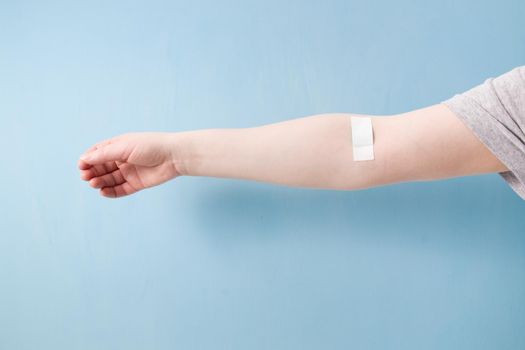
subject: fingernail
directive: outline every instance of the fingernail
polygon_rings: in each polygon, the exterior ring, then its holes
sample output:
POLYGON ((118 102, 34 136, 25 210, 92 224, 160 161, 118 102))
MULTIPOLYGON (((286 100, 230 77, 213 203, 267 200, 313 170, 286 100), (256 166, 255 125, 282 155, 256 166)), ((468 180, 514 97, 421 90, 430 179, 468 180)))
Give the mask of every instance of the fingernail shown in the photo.
POLYGON ((84 161, 88 161, 90 158, 90 156, 86 154, 84 154, 80 156, 80 159, 84 161))

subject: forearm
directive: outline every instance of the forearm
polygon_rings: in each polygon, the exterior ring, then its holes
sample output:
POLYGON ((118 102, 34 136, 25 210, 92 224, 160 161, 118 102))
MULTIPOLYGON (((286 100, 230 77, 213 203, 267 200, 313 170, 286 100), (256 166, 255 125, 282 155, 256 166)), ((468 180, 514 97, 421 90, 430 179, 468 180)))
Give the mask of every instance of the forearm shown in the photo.
POLYGON ((333 189, 362 188, 377 184, 383 163, 380 158, 376 161, 353 162, 351 141, 350 114, 324 114, 289 120, 282 122, 250 128, 232 129, 210 129, 180 132, 177 136, 181 145, 181 163, 179 167, 184 175, 232 178, 253 180, 300 187, 329 188, 333 189))

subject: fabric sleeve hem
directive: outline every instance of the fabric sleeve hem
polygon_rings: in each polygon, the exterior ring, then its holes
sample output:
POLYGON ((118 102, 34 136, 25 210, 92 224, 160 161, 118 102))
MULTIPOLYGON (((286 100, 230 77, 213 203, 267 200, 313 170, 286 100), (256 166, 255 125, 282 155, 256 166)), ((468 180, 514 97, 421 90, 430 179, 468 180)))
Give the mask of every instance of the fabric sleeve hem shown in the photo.
POLYGON ((501 136, 500 128, 503 127, 500 122, 487 112, 484 108, 468 97, 463 95, 457 94, 451 98, 441 102, 456 114, 456 115, 491 152, 510 170, 498 173, 507 183, 515 193, 525 200, 525 182, 518 177, 519 172, 517 168, 514 164, 514 160, 512 156, 506 152, 502 151, 501 142, 512 143, 509 139, 501 136))

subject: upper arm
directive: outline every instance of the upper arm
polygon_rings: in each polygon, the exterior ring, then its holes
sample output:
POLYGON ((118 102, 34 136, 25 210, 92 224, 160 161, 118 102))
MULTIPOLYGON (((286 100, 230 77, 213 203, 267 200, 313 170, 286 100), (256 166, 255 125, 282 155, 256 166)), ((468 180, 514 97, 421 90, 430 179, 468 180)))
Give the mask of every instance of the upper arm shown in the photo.
POLYGON ((453 177, 504 171, 508 170, 498 159, 448 107, 442 104, 438 104, 389 117, 373 117, 375 160, 382 169, 374 180, 376 185, 408 181, 417 181, 441 179, 453 177))

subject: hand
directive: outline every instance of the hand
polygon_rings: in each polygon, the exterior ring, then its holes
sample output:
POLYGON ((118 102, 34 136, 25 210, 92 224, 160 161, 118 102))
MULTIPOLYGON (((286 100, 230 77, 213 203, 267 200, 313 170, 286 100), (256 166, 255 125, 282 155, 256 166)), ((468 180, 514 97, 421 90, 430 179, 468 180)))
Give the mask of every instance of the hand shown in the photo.
POLYGON ((173 133, 151 132, 127 133, 95 144, 82 155, 78 163, 82 179, 88 181, 93 188, 99 188, 101 195, 112 198, 129 195, 146 188, 155 186, 181 175, 177 168, 175 140, 173 133))

